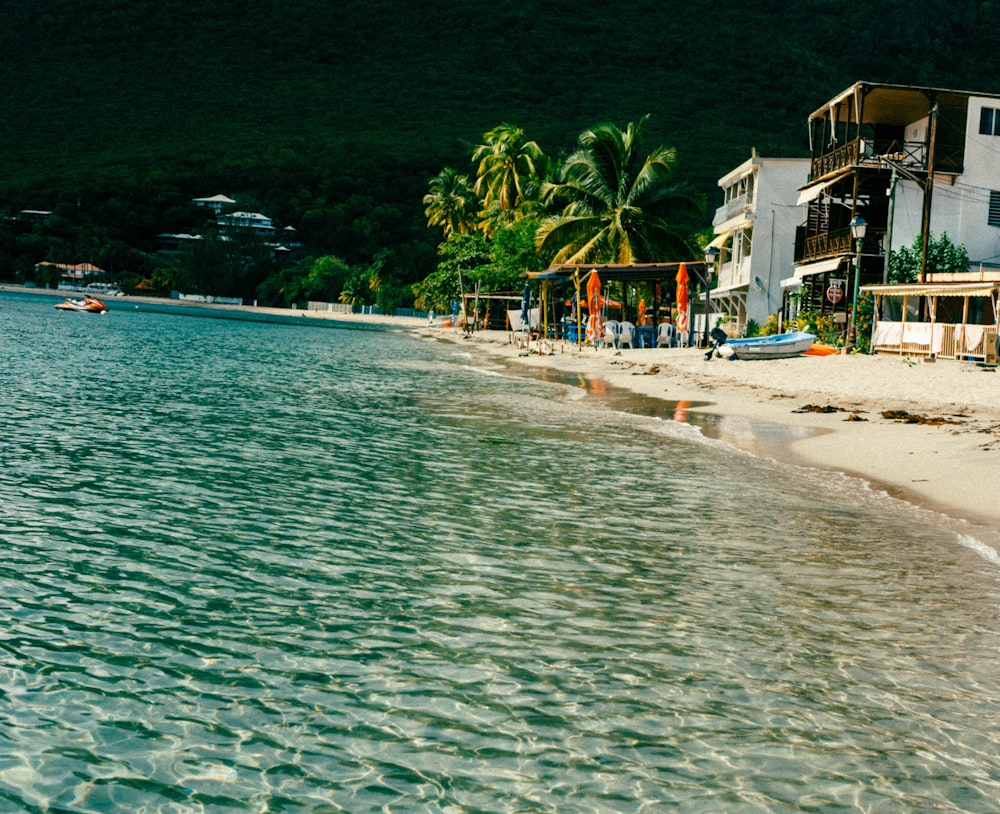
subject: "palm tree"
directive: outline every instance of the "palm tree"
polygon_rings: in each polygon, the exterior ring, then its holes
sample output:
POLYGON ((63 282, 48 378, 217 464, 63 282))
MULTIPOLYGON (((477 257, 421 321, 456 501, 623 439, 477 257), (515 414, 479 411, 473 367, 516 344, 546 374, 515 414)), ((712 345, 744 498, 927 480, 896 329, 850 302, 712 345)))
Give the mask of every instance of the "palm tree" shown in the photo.
POLYGON ((488 211, 495 205, 506 214, 515 210, 526 195, 528 182, 544 171, 545 155, 535 141, 526 141, 523 129, 509 124, 502 124, 483 135, 486 143, 478 146, 473 150, 472 161, 477 164, 475 188, 483 203, 483 208, 488 211))
POLYGON ((446 240, 453 234, 465 234, 474 230, 477 224, 480 202, 467 176, 459 174, 454 168, 446 167, 429 182, 429 193, 422 198, 429 226, 441 226, 446 240))
POLYGON ((615 262, 629 263, 694 257, 697 247, 691 235, 677 223, 699 218, 704 213, 705 199, 688 183, 675 183, 672 178, 676 159, 675 149, 658 147, 643 159, 639 151, 641 135, 648 119, 648 114, 635 123, 629 123, 624 131, 611 124, 602 124, 579 135, 578 148, 565 160, 555 183, 546 185, 545 198, 551 202, 566 202, 561 214, 546 218, 535 236, 540 254, 553 257, 555 263, 615 262))

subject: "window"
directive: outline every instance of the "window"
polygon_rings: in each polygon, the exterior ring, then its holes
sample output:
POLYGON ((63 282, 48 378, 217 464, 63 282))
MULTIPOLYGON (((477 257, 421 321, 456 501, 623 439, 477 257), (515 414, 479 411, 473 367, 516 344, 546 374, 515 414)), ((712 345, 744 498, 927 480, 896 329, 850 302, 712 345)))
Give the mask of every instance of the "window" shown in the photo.
POLYGON ((993 226, 1000 226, 1000 191, 990 191, 988 215, 988 225, 993 226))
POLYGON ((1000 135, 1000 109, 983 107, 980 113, 980 122, 979 133, 987 135, 1000 135))

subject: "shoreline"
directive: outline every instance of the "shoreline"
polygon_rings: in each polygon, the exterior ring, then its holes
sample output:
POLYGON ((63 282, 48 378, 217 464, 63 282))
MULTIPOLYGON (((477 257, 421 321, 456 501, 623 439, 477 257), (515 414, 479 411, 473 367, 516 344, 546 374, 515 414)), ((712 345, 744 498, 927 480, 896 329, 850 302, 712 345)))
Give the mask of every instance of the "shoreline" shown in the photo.
MULTIPOLYGON (((150 296, 125 295, 103 298, 111 313, 133 303, 161 307, 180 307, 224 312, 325 320, 362 323, 411 329, 425 327, 428 321, 423 318, 377 314, 358 314, 335 311, 314 311, 251 305, 234 305, 218 303, 209 303, 150 296)), ((0 283, 0 292, 50 297, 54 299, 63 299, 82 296, 81 292, 63 291, 41 288, 31 288, 9 283, 0 283)))
MULTIPOLYGON (((481 355, 497 358, 512 367, 541 368, 600 377, 611 387, 667 402, 691 402, 688 412, 712 418, 706 434, 755 455, 787 463, 854 476, 887 493, 957 520, 993 528, 1000 526, 1000 502, 995 499, 995 481, 1000 470, 1000 370, 956 361, 924 362, 888 355, 864 356, 841 355, 755 361, 705 360, 705 350, 693 348, 623 350, 583 348, 557 341, 552 353, 541 354, 516 347, 506 331, 481 331, 468 335, 459 329, 436 327, 423 318, 200 303, 161 298, 129 296, 111 299, 112 313, 120 302, 351 322, 410 330, 421 336, 446 341, 481 355), (884 411, 900 411, 944 423, 923 424, 883 417, 884 411), (829 412, 804 411, 809 405, 829 412)), ((67 293, 0 283, 0 291, 64 297, 67 293)))
POLYGON ((511 344, 505 332, 480 332, 467 337, 451 329, 423 329, 422 334, 438 337, 515 365, 599 376, 613 387, 667 402, 691 402, 688 412, 714 418, 705 433, 749 453, 785 463, 849 475, 891 495, 956 520, 993 529, 1000 525, 1000 505, 995 497, 995 481, 1000 468, 1000 371, 960 362, 921 362, 898 357, 842 355, 755 361, 705 360, 705 349, 580 349, 558 341, 552 354, 527 353, 511 344))

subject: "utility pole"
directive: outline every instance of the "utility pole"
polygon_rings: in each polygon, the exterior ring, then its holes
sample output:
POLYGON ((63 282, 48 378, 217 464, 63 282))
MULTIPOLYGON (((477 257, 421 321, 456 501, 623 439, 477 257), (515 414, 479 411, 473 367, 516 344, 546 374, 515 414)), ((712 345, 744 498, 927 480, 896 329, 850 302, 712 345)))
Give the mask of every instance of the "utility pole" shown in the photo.
POLYGON ((924 190, 922 221, 922 251, 919 281, 922 284, 926 283, 926 273, 928 249, 930 234, 931 201, 933 188, 934 158, 938 116, 938 105, 936 101, 930 112, 927 172, 924 190))
POLYGON ((897 180, 898 176, 896 164, 893 162, 889 189, 888 202, 887 227, 885 235, 884 260, 883 273, 882 280, 883 284, 888 284, 890 255, 891 255, 892 237, 894 214, 894 204, 897 180))

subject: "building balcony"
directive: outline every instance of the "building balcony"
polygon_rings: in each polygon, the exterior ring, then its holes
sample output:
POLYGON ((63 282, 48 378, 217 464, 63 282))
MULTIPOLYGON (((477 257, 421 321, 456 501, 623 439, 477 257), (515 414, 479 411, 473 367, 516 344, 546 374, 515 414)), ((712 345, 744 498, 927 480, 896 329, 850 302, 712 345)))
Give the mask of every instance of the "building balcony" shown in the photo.
POLYGON ((741 215, 745 215, 751 212, 753 207, 753 203, 749 196, 745 194, 732 199, 717 209, 712 222, 713 226, 717 226, 722 224, 741 215))
MULTIPOLYGON (((856 249, 849 226, 819 234, 801 237, 797 240, 795 250, 795 263, 807 263, 844 255, 855 255, 856 249)), ((882 255, 885 229, 869 225, 860 252, 865 255, 882 255)))
POLYGON ((717 284, 712 291, 723 291, 748 285, 750 278, 750 272, 751 260, 748 256, 740 263, 729 262, 721 264, 719 268, 717 284))
POLYGON ((862 166, 874 168, 891 169, 892 165, 916 173, 927 172, 926 145, 922 142, 881 142, 864 138, 858 138, 836 149, 813 158, 811 165, 811 178, 817 180, 845 168, 862 166))

